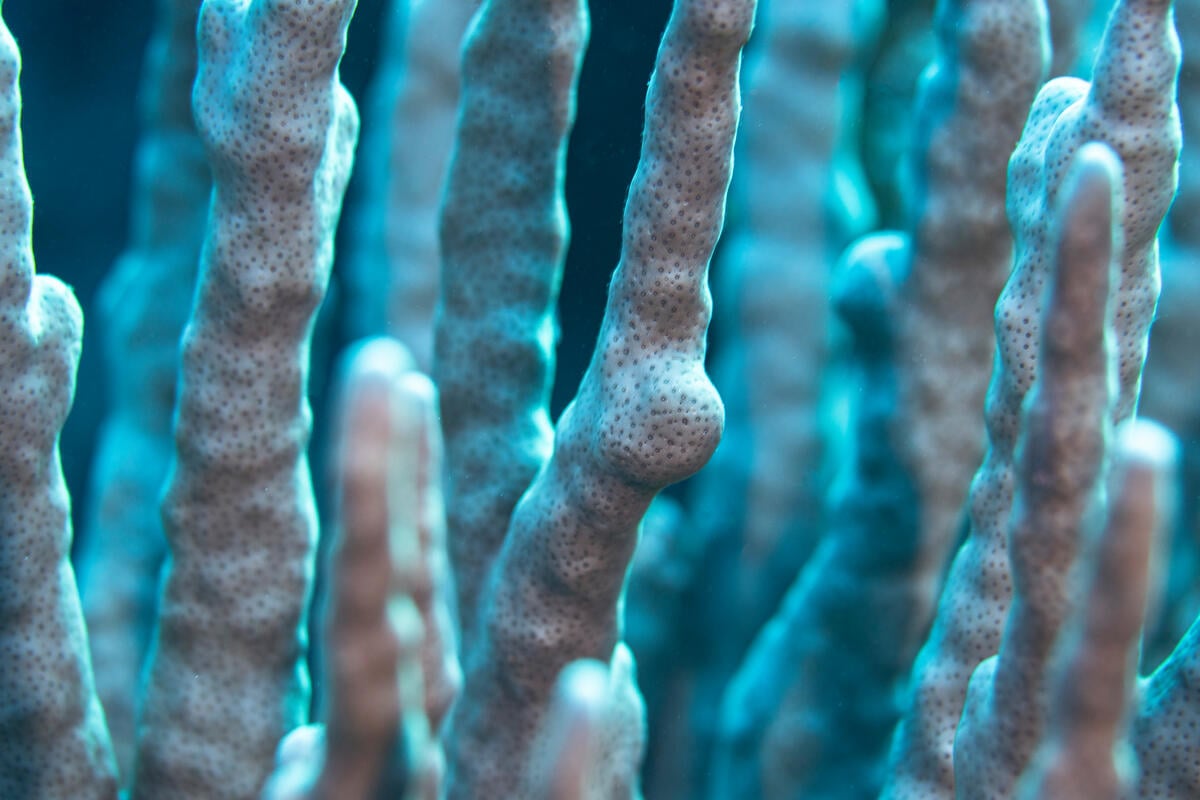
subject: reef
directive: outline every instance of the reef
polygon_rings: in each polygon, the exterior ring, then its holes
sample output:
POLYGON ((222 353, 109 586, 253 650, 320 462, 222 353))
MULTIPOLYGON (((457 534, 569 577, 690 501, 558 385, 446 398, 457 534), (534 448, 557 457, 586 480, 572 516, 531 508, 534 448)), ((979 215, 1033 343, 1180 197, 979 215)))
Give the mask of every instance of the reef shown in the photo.
POLYGON ((94 445, 63 438, 83 343, 83 311, 69 285, 34 269, 33 204, 22 126, 21 52, 0 9, 0 798, 224 798, 867 799, 1200 797, 1197 440, 1200 381, 1192 364, 1196 148, 1186 137, 1199 106, 1198 0, 672 0, 646 90, 640 149, 620 218, 620 242, 590 354, 562 409, 553 402, 571 238, 568 165, 593 19, 586 0, 387 0, 374 4, 381 31, 371 84, 358 104, 341 79, 357 0, 158 0, 142 71, 128 241, 92 301, 110 393, 94 445), (81 445, 92 460, 90 484, 75 519, 61 453, 81 445))

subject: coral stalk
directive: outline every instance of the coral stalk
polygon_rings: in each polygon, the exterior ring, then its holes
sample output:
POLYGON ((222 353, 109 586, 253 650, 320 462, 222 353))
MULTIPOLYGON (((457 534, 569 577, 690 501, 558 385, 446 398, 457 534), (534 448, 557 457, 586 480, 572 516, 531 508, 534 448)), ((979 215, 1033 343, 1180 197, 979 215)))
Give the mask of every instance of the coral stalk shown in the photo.
POLYGON ((103 714, 94 687, 83 619, 69 556, 71 540, 70 503, 59 459, 58 438, 73 399, 82 333, 82 314, 72 292, 57 279, 35 274, 31 242, 32 200, 24 169, 21 134, 20 53, 7 25, 0 20, 0 375, 0 531, 0 747, 0 796, 17 800, 113 800, 117 794, 116 767, 103 714))
POLYGON ((447 457, 447 504, 450 554, 455 574, 463 654, 470 654, 478 634, 479 599, 515 505, 550 452, 552 434, 548 405, 553 366, 554 314, 567 238, 566 207, 559 189, 564 178, 566 141, 574 118, 574 91, 587 34, 586 19, 577 0, 503 0, 485 5, 465 46, 460 120, 440 225, 444 264, 443 289, 435 338, 434 378, 439 388, 447 457))
POLYGON ((1139 642, 1155 576, 1155 546, 1170 499, 1177 447, 1169 434, 1154 424, 1132 421, 1117 431, 1109 482, 1107 522, 1086 548, 1086 568, 1078 610, 1060 637, 1052 675, 1052 698, 1045 738, 1017 790, 1021 800, 1116 800, 1133 796, 1138 773, 1130 742, 1129 713, 1136 697, 1139 642))
POLYGON ((307 717, 309 692, 303 661, 316 525, 313 495, 305 454, 311 421, 306 396, 310 334, 331 270, 333 237, 357 133, 357 113, 336 75, 354 0, 205 0, 199 20, 200 67, 194 95, 195 117, 213 169, 215 184, 195 306, 184 337, 176 429, 176 455, 162 508, 170 551, 139 739, 135 797, 255 797, 264 785, 278 740, 307 717))
POLYGON ((1053 647, 1071 609, 1068 574, 1078 555, 1083 526, 1101 501, 1100 492, 1111 426, 1114 381, 1109 306, 1113 254, 1120 247, 1120 230, 1112 224, 1120 214, 1120 167, 1109 148, 1089 144, 1079 151, 1056 213, 1053 272, 1042 318, 1038 376, 1025 406, 1014 462, 1014 495, 1008 533, 1008 548, 1013 594, 998 655, 983 662, 972 674, 954 744, 956 798, 1009 797, 1043 735, 1049 704, 1048 666, 1053 647))
MULTIPOLYGON (((588 657, 617 665, 625 650, 620 641, 619 602, 642 515, 660 489, 695 472, 709 458, 720 437, 722 405, 704 371, 705 337, 711 306, 706 280, 708 263, 721 229, 738 109, 737 77, 741 48, 749 35, 754 9, 753 0, 679 0, 669 21, 649 91, 642 155, 625 210, 623 254, 614 276, 597 347, 578 393, 557 425, 553 454, 517 506, 485 599, 478 652, 468 653, 465 692, 453 715, 451 797, 471 797, 483 792, 510 795, 516 788, 509 773, 513 764, 527 763, 560 670, 572 661, 588 657)), ((636 768, 641 748, 641 705, 626 668, 627 684, 615 713, 624 717, 621 757, 612 759, 599 796, 632 798, 636 793, 636 768)), ((482 20, 502 2, 485 5, 482 20)))

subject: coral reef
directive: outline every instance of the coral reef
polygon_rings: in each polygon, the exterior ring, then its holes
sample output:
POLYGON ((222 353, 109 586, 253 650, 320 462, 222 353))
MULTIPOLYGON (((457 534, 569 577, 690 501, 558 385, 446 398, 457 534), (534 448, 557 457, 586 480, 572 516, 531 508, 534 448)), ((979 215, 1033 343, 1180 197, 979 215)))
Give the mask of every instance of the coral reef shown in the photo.
POLYGON ((1185 80, 1172 0, 845 0, 672 0, 646 92, 640 156, 625 200, 620 247, 583 375, 561 412, 551 402, 572 297, 560 298, 569 251, 568 167, 593 21, 587 0, 158 0, 143 72, 130 238, 94 303, 111 387, 76 549, 59 439, 77 387, 83 314, 66 284, 34 272, 31 197, 21 132, 20 53, 0 4, 0 717, 0 797, 57 798, 546 798, 1159 798, 1200 796, 1197 746, 1200 560, 1192 540, 1195 445, 1190 347, 1192 155, 1180 142, 1196 101, 1188 61, 1200 6, 1179 0, 1185 80), (360 144, 358 108, 341 79, 356 12, 380 22, 380 42, 360 144), (1144 406, 1181 437, 1137 416, 1159 287, 1159 237, 1183 167, 1182 191, 1164 243, 1169 279, 1144 406), (334 353, 337 403, 325 406, 321 379, 334 353))

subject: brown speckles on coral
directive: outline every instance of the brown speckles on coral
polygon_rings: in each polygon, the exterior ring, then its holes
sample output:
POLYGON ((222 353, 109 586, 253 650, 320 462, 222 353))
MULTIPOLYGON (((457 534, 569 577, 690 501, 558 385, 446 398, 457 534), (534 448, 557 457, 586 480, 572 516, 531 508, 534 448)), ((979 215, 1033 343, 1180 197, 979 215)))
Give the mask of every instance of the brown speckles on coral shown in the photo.
POLYGON ((70 545, 69 501, 58 461, 58 436, 72 401, 82 328, 81 312, 70 290, 54 278, 35 276, 30 238, 31 200, 23 168, 19 121, 21 100, 17 84, 19 53, 7 27, 0 21, 0 385, 0 475, 5 490, 0 506, 0 586, 0 660, 6 665, 0 672, 0 796, 16 797, 108 799, 116 796, 115 766, 101 708, 95 696, 74 577, 68 558, 70 545))
MULTIPOLYGON (((579 658, 609 660, 619 639, 617 605, 642 514, 657 490, 694 472, 708 459, 719 438, 723 413, 719 399, 703 371, 704 339, 710 311, 706 268, 721 227, 737 110, 737 58, 753 18, 753 0, 679 0, 669 23, 649 93, 643 153, 626 208, 623 259, 616 272, 597 349, 577 396, 558 423, 553 452, 514 511, 508 534, 478 611, 484 620, 477 652, 468 652, 466 689, 453 717, 450 797, 515 793, 520 787, 510 765, 527 762, 560 669, 579 658), (505 734, 497 737, 493 724, 505 719, 505 734)), ((640 706, 633 691, 617 691, 623 699, 618 715, 630 722, 612 735, 628 749, 640 750, 640 706)), ((524 3, 498 1, 485 6, 473 37, 479 40, 504 13, 515 14, 524 3)), ((636 789, 625 764, 605 779, 607 797, 631 796, 636 789)), ((450 225, 467 222, 446 217, 442 244, 450 246, 450 225)), ((471 69, 467 69, 465 95, 470 96, 471 69)))
POLYGON ((587 36, 587 18, 579 4, 560 0, 512 0, 490 4, 468 36, 463 64, 462 109, 441 219, 444 286, 436 332, 434 376, 439 386, 449 468, 447 491, 451 555, 456 570, 464 651, 469 651, 475 635, 478 598, 517 501, 550 451, 548 401, 555 335, 553 315, 567 240, 565 203, 557 191, 564 177, 564 150, 574 116, 574 84, 587 36))
POLYGON ((207 0, 201 10, 199 74, 194 94, 197 125, 214 167, 215 190, 195 309, 184 338, 176 433, 177 457, 164 502, 164 520, 172 552, 165 585, 158 646, 145 703, 136 792, 147 797, 182 793, 254 798, 261 789, 278 739, 307 716, 307 686, 302 674, 304 608, 312 569, 315 517, 305 455, 310 420, 305 397, 309 331, 329 277, 333 233, 350 167, 358 117, 335 72, 353 3, 348 0, 256 1, 207 0), (229 729, 242 731, 238 741, 229 741, 229 729))

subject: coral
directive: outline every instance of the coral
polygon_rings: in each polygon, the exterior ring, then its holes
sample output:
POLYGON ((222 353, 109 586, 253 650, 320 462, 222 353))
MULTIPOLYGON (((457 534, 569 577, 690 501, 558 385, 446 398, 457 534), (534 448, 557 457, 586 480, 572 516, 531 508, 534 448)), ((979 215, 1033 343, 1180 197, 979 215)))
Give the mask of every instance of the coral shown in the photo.
POLYGON ((440 448, 435 416, 436 394, 427 378, 411 370, 413 359, 395 340, 377 339, 360 344, 346 356, 338 463, 340 520, 330 552, 330 593, 324 613, 325 655, 324 725, 296 729, 280 745, 277 769, 264 793, 269 798, 401 796, 411 784, 420 798, 438 798, 444 769, 438 730, 461 681, 446 601, 450 597, 440 505, 440 448))
POLYGON ((1136 690, 1138 644, 1156 570, 1152 569, 1154 541, 1169 505, 1177 448, 1167 433, 1151 423, 1132 421, 1120 429, 1113 447, 1107 524, 1087 546, 1090 551, 1079 607, 1061 635, 1052 669, 1051 707, 1042 743, 1023 777, 1017 796, 1021 798, 1105 799, 1131 796, 1135 783, 1127 716, 1136 690))
MULTIPOLYGON (((527 763, 560 670, 579 658, 603 659, 620 678, 621 758, 610 759, 602 796, 634 796, 642 711, 620 636, 619 605, 641 518, 659 490, 694 473, 708 459, 720 436, 723 409, 703 369, 710 302, 706 281, 708 261, 720 232, 738 110, 737 76, 740 52, 751 27, 755 3, 735 0, 682 0, 669 21, 647 98, 646 136, 625 211, 624 242, 595 352, 578 392, 555 428, 553 448, 514 509, 501 545, 494 529, 472 547, 471 571, 457 573, 460 581, 478 579, 494 557, 479 603, 464 615, 465 692, 452 717, 449 797, 515 792, 512 763, 527 763), (505 720, 505 735, 497 736, 496 720, 505 720)), ((516 218, 525 224, 541 221, 541 245, 553 248, 564 234, 553 154, 561 147, 573 103, 571 84, 585 30, 582 8, 574 2, 528 4, 499 0, 485 5, 468 39, 464 68, 463 136, 452 169, 442 233, 448 260, 451 242, 470 242, 503 259, 508 230, 467 237, 465 229, 492 215, 507 223, 512 212, 492 198, 529 202, 537 212, 516 218), (554 135, 531 164, 510 164, 495 187, 479 187, 475 147, 494 159, 495 145, 513 130, 496 115, 514 119, 522 131, 554 135), (551 77, 550 92, 532 92, 528 75, 551 77), (544 126, 519 117, 536 114, 544 126)), ((544 353, 547 319, 534 313, 509 329, 506 344, 523 353, 544 353)), ((514 263, 532 276, 520 289, 539 287, 538 302, 558 283, 552 248, 543 258, 514 263)), ((448 394, 443 414, 482 413, 490 404, 450 406, 448 394)), ((533 401, 543 385, 532 372, 521 389, 533 401)), ((466 353, 438 345, 438 360, 466 360, 466 353)), ((525 420, 545 419, 544 405, 526 405, 525 420)), ((493 303, 504 295, 470 292, 475 303, 493 303)), ((525 453, 540 447, 532 434, 525 453)), ((443 314, 443 326, 463 324, 443 314)))
MULTIPOLYGON (((829 398, 837 373, 827 299, 834 265, 843 246, 874 225, 873 203, 851 143, 862 92, 861 63, 873 45, 882 19, 882 3, 870 0, 820 5, 771 0, 758 9, 753 50, 744 67, 745 117, 756 121, 739 132, 730 198, 732 214, 716 266, 714 325, 721 346, 712 364, 713 379, 726 407, 726 431, 712 461, 689 487, 687 547, 695 564, 685 599, 692 612, 678 621, 671 653, 672 685, 663 688, 641 681, 648 700, 681 684, 694 687, 689 709, 651 708, 651 734, 664 737, 668 724, 688 729, 689 775, 664 776, 677 795, 697 795, 718 731, 721 696, 759 628, 770 617, 797 571, 812 552, 821 531, 823 496, 829 484, 829 398)), ((637 648, 647 644, 631 640, 641 668, 654 667, 637 648)))
POLYGON ((981 455, 982 423, 978 412, 987 385, 986 359, 994 345, 988 315, 1007 272, 1013 246, 1003 219, 1005 165, 1045 69, 1045 15, 1040 3, 963 1, 940 3, 936 22, 937 55, 923 77, 918 95, 908 230, 905 234, 875 233, 853 247, 841 269, 834 302, 853 339, 846 382, 862 388, 853 400, 844 482, 832 490, 824 537, 770 626, 762 633, 727 694, 723 770, 716 793, 783 797, 806 792, 872 797, 881 783, 880 762, 899 711, 900 689, 929 622, 945 562, 954 544, 968 477, 981 455))
POLYGON ((98 318, 106 336, 104 354, 112 391, 108 416, 98 442, 93 477, 92 516, 86 521, 79 563, 79 580, 97 684, 123 779, 128 780, 133 760, 135 701, 157 611, 158 574, 166 549, 157 503, 173 451, 171 432, 179 358, 178 343, 190 310, 211 191, 210 168, 191 115, 191 91, 196 69, 195 29, 201 0, 159 0, 154 36, 149 44, 140 96, 143 131, 135 168, 134 218, 130 243, 101 288, 98 318))
POLYGON ((73 398, 82 331, 82 313, 69 288, 53 277, 35 275, 31 240, 32 200, 24 172, 20 128, 19 51, 7 27, 0 22, 0 251, 0 381, 0 480, 4 488, 0 517, 3 533, 0 542, 0 654, 0 795, 13 798, 111 798, 116 796, 116 768, 100 704, 94 688, 84 625, 69 555, 71 533, 68 496, 58 456, 58 437, 73 398))
POLYGON ((562 180, 563 154, 574 111, 573 87, 586 38, 586 20, 576 2, 529 4, 483 14, 468 42, 464 58, 462 111, 441 220, 444 292, 439 305, 433 376, 439 388, 448 465, 447 496, 450 553, 455 573, 463 653, 470 652, 476 636, 479 597, 517 501, 549 454, 552 436, 548 401, 553 362, 554 309, 567 233, 564 204, 557 192, 562 180), (508 21, 523 13, 540 23, 527 29, 508 21), (475 179, 480 175, 496 176, 496 187, 475 179))
POLYGON ((915 664, 912 708, 901 724, 893 747, 887 797, 946 796, 952 793, 951 745, 970 674, 981 661, 996 653, 1012 592, 1004 538, 1013 495, 1013 458, 1021 406, 1038 370, 1039 305, 1053 250, 1046 211, 1053 208, 1073 154, 1085 141, 1098 140, 1110 144, 1124 162, 1126 201, 1120 223, 1124 232, 1115 322, 1119 388, 1112 415, 1116 423, 1131 417, 1136 403, 1149 326, 1159 290, 1156 233, 1174 193, 1180 131, 1174 101, 1179 54, 1169 2, 1130 0, 1117 3, 1098 55, 1091 84, 1072 78, 1055 79, 1040 90, 1010 166, 1008 205, 1016 240, 1015 266, 996 307, 997 352, 996 365, 985 408, 989 448, 970 490, 970 536, 955 558, 932 632, 915 664))
POLYGON ((82 554, 97 679, 70 564, 69 502, 58 460, 58 435, 73 396, 81 317, 65 285, 33 274, 30 194, 22 166, 16 44, 0 31, 0 262, 0 612, 0 795, 18 797, 508 798, 639 798, 643 752, 653 736, 650 797, 1163 797, 1200 795, 1194 737, 1200 621, 1150 677, 1136 677, 1141 620, 1156 601, 1155 539, 1173 510, 1172 442, 1134 416, 1157 291, 1157 231, 1174 189, 1180 142, 1174 99, 1178 58, 1170 0, 1117 0, 1089 82, 1042 79, 1049 21, 1063 59, 1088 48, 1084 3, 940 0, 931 30, 928 0, 895 0, 865 96, 862 81, 879 4, 771 0, 740 118, 739 61, 754 24, 756 0, 675 0, 648 89, 641 158, 624 207, 622 248, 588 370, 557 421, 550 406, 568 225, 563 184, 590 21, 585 0, 483 0, 424 0, 389 2, 354 218, 347 221, 345 294, 332 290, 335 233, 354 153, 358 116, 339 76, 355 0, 161 0, 145 84, 133 235, 102 296, 109 365, 118 382, 82 554), (417 351, 379 337, 348 350, 331 439, 331 500, 321 525, 307 454, 324 353, 338 350, 315 317, 328 294, 349 331, 390 328, 417 351), (707 374, 708 267, 721 235, 739 120, 744 120, 726 277, 715 293, 742 329, 724 352, 751 377, 719 369, 735 433, 709 474, 682 493, 662 493, 705 466, 722 436, 723 404, 707 374), (828 271, 856 223, 846 186, 860 152, 868 154, 883 216, 904 229, 865 237, 828 271), (660 710, 707 710, 648 730, 625 619, 651 656, 660 710), (718 705, 738 652, 811 550, 813 554, 718 705), (880 110, 897 101, 914 107, 914 126, 881 124, 880 110), (937 48, 913 105, 903 98, 931 43, 937 48), (325 542, 325 594, 313 600, 319 536, 325 542), (142 686, 137 679, 152 614, 158 624, 142 686), (783 72, 781 43, 810 41, 783 72), (431 263, 446 267, 434 314, 431 263), (797 142, 769 112, 804 123, 797 142), (791 534, 820 518, 821 541, 791 534), (166 545, 158 604, 150 589, 166 545), (150 513, 162 483, 162 532, 150 513))
POLYGON ((357 133, 357 112, 336 76, 353 2, 209 0, 202 6, 198 29, 200 61, 194 96, 196 123, 213 169, 214 189, 194 308, 183 339, 175 429, 177 447, 162 506, 169 549, 158 625, 139 730, 134 797, 254 797, 263 785, 278 739, 307 718, 308 686, 303 668, 305 619, 316 532, 315 505, 305 457, 310 415, 305 397, 310 333, 332 266, 332 239, 357 133))
POLYGON ((983 661, 971 675, 961 719, 953 741, 956 796, 984 796, 993 791, 1011 797, 1016 781, 1036 746, 1045 724, 1048 690, 1045 682, 1050 654, 1070 608, 1067 574, 1077 557, 1082 523, 1098 502, 1116 386, 1109 330, 1113 253, 1120 250, 1119 230, 1114 244, 1113 218, 1120 215, 1120 172, 1115 157, 1103 145, 1089 144, 1080 150, 1059 201, 1061 205, 1050 243, 1054 249, 1048 293, 1041 315, 1038 376, 1025 403, 1013 464, 1013 494, 1007 536, 1013 594, 997 655, 983 661))
POLYGON ((381 56, 364 106, 362 139, 357 152, 356 186, 350 188, 361 200, 348 221, 348 252, 342 257, 344 281, 349 295, 345 303, 356 310, 347 323, 351 340, 386 332, 398 338, 413 353, 418 369, 429 372, 433 356, 433 316, 440 289, 440 255, 437 235, 441 195, 454 137, 459 86, 460 42, 480 0, 395 0, 389 3, 381 56))

